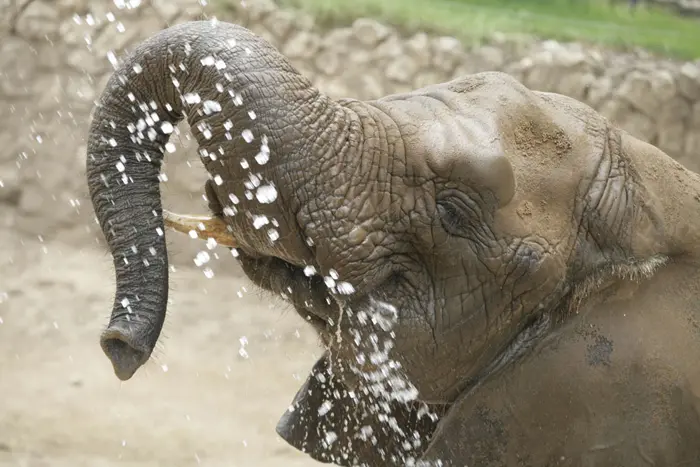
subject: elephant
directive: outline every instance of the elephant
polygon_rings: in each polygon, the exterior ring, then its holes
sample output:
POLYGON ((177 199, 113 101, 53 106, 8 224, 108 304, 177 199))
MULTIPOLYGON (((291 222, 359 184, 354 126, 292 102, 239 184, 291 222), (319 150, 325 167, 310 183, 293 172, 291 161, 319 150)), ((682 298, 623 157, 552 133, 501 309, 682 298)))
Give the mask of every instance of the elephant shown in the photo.
POLYGON ((332 99, 321 92, 269 43, 240 25, 204 19, 171 26, 140 42, 118 65, 97 101, 89 128, 86 161, 87 183, 94 212, 113 258, 116 289, 111 318, 99 341, 119 380, 129 380, 149 358, 165 321, 169 278, 165 231, 173 228, 230 249, 249 280, 262 290, 283 298, 316 331, 324 352, 275 429, 287 443, 320 462, 344 466, 645 466, 700 465, 700 179, 661 150, 622 130, 589 106, 565 95, 529 89, 506 72, 486 71, 374 100, 332 99), (192 129, 208 177, 203 189, 210 213, 197 217, 164 210, 160 197, 159 172, 174 125, 185 118, 192 129))

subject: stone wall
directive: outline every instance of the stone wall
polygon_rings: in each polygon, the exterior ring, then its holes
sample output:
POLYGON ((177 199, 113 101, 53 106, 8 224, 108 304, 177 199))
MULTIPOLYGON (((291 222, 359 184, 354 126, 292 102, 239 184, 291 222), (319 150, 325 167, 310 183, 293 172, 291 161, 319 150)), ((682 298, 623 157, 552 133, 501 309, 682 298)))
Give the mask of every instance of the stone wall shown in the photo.
POLYGON ((694 16, 700 16, 700 0, 651 0, 651 3, 659 4, 670 8, 683 15, 694 16))
MULTIPOLYGON (((692 169, 700 170, 700 62, 684 63, 655 59, 641 53, 621 55, 571 44, 492 38, 488 45, 467 46, 450 37, 436 37, 423 34, 401 37, 395 29, 367 19, 357 20, 351 27, 324 31, 315 26, 313 19, 300 13, 281 10, 263 2, 241 6, 234 0, 229 11, 217 13, 218 19, 244 24, 273 43, 325 92, 336 97, 348 96, 369 99, 484 70, 508 71, 534 89, 559 92, 583 100, 638 137, 655 144, 692 169)), ((215 13, 210 6, 203 7, 195 0, 0 0, 0 227, 18 229, 25 235, 62 238, 82 242, 99 239, 85 190, 84 171, 86 129, 93 103, 112 70, 109 58, 113 50, 117 55, 163 27, 215 13)), ((166 206, 177 205, 178 210, 205 210, 200 196, 205 178, 187 131, 177 140, 178 150, 165 164, 169 181, 163 184, 166 206)), ((170 237, 188 252, 194 247, 179 238, 170 237)), ((191 263, 191 257, 185 253, 183 260, 191 263)))

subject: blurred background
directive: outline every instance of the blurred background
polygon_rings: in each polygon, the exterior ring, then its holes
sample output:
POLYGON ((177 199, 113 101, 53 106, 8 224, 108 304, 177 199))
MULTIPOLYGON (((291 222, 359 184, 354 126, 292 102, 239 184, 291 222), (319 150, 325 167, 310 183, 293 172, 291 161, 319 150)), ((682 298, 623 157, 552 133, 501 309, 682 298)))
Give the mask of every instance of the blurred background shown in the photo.
MULTIPOLYGON (((130 382, 119 383, 98 345, 98 335, 107 321, 114 294, 111 259, 104 248, 87 196, 84 171, 86 132, 94 102, 113 69, 111 61, 160 29, 189 20, 212 17, 244 25, 274 44, 321 89, 331 96, 370 99, 485 70, 507 71, 533 89, 562 93, 582 100, 634 135, 656 145, 693 171, 700 169, 700 0, 615 1, 607 0, 206 0, 0 0, 0 466, 318 466, 277 439, 274 427, 320 353, 315 337, 294 313, 250 287, 226 250, 214 249, 209 263, 196 266, 193 257, 206 246, 181 235, 168 235, 174 270, 169 315, 156 356, 130 382)), ((179 212, 204 213, 203 184, 206 178, 187 127, 172 139, 178 149, 165 160, 164 206, 179 212)))

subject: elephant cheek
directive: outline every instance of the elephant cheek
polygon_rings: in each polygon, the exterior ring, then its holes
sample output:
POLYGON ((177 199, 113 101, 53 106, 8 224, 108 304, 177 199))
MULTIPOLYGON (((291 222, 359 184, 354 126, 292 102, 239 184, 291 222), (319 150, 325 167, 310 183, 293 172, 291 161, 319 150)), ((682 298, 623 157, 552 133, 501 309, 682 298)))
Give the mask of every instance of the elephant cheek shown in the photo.
MULTIPOLYGON (((207 197, 212 199, 208 203, 220 211, 224 220, 229 226, 240 247, 251 257, 275 257, 299 267, 315 263, 308 245, 295 221, 289 218, 288 210, 282 203, 280 196, 275 192, 274 197, 271 192, 264 196, 250 191, 244 182, 233 178, 231 174, 220 175, 224 182, 216 186, 211 183, 207 183, 207 197)), ((277 190, 270 181, 276 178, 275 173, 266 173, 263 182, 273 190, 277 190)), ((216 178, 218 174, 213 170, 211 174, 216 178)))

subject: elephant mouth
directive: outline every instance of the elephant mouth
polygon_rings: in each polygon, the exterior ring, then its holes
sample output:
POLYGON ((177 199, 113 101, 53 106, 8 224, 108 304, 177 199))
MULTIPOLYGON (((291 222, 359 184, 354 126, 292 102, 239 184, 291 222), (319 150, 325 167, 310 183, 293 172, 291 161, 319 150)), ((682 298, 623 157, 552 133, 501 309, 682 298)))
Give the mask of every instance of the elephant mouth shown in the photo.
POLYGON ((289 407, 280 418, 276 427, 277 433, 291 446, 310 455, 316 461, 344 466, 365 465, 387 465, 386 458, 393 456, 397 459, 419 458, 427 446, 440 421, 450 409, 451 404, 398 403, 394 401, 377 401, 368 392, 355 391, 344 377, 334 371, 331 357, 328 352, 317 361, 307 378, 298 391, 289 407), (392 429, 392 422, 411 429, 405 431, 414 433, 410 443, 406 445, 406 438, 392 429), (383 450, 377 450, 375 437, 382 437, 386 443, 383 450), (329 443, 328 433, 338 435, 337 439, 329 443), (338 430, 340 424, 343 428, 338 430))
MULTIPOLYGON (((379 298, 379 294, 373 293, 362 294, 353 290, 352 296, 344 292, 330 293, 326 282, 322 280, 315 280, 300 287, 306 290, 301 296, 296 296, 291 287, 285 287, 278 284, 270 288, 284 292, 285 301, 291 304, 299 316, 315 329, 326 349, 353 362, 358 359, 358 354, 366 351, 360 343, 370 336, 360 336, 360 332, 377 335, 388 334, 397 317, 397 312, 394 307, 379 298)), ((231 248, 238 248, 241 244, 221 216, 197 216, 178 214, 163 209, 163 217, 165 226, 177 232, 189 234, 194 230, 201 241, 212 237, 219 245, 231 248)), ((302 268, 279 259, 274 267, 280 266, 286 276, 310 278, 302 268)), ((357 377, 348 374, 348 383, 354 386, 357 382, 357 377)), ((139 361, 139 356, 135 351, 127 356, 134 362, 139 361)), ((267 270, 264 275, 275 276, 275 271, 267 270)), ((373 367, 368 361, 359 365, 369 368, 373 367)))
POLYGON ((300 309, 302 310, 297 309, 297 311, 303 319, 309 323, 315 330, 323 335, 328 332, 331 325, 331 323, 318 314, 314 313, 313 308, 306 308, 300 309))

